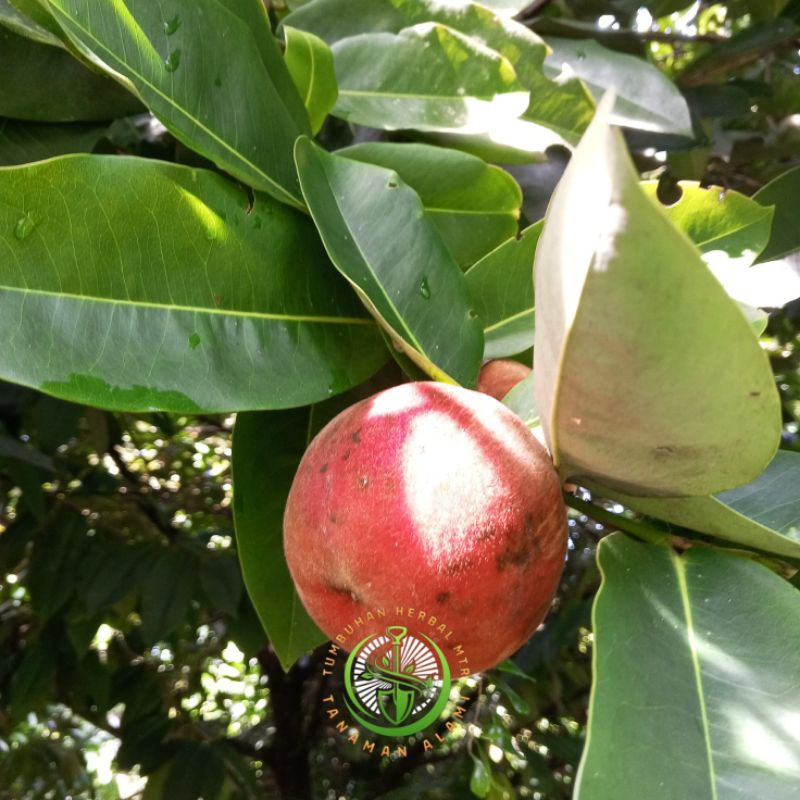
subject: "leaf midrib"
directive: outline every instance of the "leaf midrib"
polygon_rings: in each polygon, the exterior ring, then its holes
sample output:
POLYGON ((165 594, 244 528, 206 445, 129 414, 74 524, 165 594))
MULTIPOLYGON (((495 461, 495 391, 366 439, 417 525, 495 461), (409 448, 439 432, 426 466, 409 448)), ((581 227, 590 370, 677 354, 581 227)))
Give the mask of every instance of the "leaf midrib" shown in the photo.
POLYGON ((707 759, 711 796, 711 800, 718 800, 716 773, 713 760, 713 751, 710 735, 710 729, 702 681, 702 671, 697 650, 693 618, 689 595, 684 560, 669 548, 670 560, 675 570, 682 607, 687 627, 687 638, 689 646, 692 668, 695 680, 695 689, 697 693, 703 737, 707 759))
POLYGON ((363 317, 334 317, 264 312, 254 312, 197 306, 179 306, 149 301, 138 301, 107 298, 63 292, 57 292, 0 285, 0 292, 9 292, 27 295, 35 295, 55 299, 61 299, 139 308, 153 308, 166 311, 238 317, 276 321, 324 324, 374 325, 373 320, 363 317))

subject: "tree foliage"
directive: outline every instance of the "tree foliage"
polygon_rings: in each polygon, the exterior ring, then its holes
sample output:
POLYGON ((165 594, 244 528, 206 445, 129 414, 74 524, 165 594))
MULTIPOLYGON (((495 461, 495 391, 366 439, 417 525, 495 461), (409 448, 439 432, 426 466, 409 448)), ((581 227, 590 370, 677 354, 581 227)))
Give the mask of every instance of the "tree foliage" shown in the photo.
POLYGON ((166 799, 531 797, 540 800, 795 797, 800 780, 800 579, 800 307, 800 240, 795 220, 800 196, 800 3, 795 0, 558 0, 440 3, 433 0, 101 0, 0 0, 0 787, 0 800, 68 797, 166 799), (471 680, 465 729, 433 752, 380 760, 347 742, 322 710, 323 636, 302 608, 282 555, 282 511, 294 471, 311 437, 351 403, 404 380, 433 379, 473 387, 482 361, 503 356, 536 366, 505 401, 532 428, 540 428, 568 489, 570 542, 562 584, 547 622, 512 659, 471 680))

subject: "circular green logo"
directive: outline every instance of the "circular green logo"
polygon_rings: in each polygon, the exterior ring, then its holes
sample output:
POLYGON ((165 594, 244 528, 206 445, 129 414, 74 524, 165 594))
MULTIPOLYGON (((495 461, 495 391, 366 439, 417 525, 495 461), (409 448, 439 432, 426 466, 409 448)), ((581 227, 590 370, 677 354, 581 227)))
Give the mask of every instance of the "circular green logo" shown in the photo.
POLYGON ((353 717, 366 728, 376 733, 388 735, 408 735, 422 730, 435 722, 447 704, 450 688, 450 669, 444 654, 433 640, 421 633, 411 634, 405 626, 387 626, 385 632, 368 636, 352 649, 345 666, 346 703, 353 717))

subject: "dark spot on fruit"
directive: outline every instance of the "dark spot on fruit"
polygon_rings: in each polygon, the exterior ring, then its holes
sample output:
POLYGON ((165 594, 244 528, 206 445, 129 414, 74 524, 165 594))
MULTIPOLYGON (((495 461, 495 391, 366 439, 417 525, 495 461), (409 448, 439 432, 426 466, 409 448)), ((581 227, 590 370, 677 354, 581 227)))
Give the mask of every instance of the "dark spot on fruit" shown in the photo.
POLYGON ((368 476, 364 475, 359 478, 359 486, 362 490, 367 488, 368 484, 369 484, 369 480, 368 476))
POLYGON ((329 466, 327 462, 320 467, 319 471, 322 475, 323 474, 327 471, 329 466))
POLYGON ((504 571, 508 565, 520 567, 527 563, 530 557, 530 551, 526 544, 516 549, 510 547, 505 550, 496 557, 496 568, 498 572, 504 571))
POLYGON ((496 534, 494 527, 490 526, 479 531, 476 537, 476 541, 486 541, 491 540, 495 538, 496 534))
POLYGON ((356 444, 361 442, 361 429, 358 429, 351 434, 351 441, 356 444))
POLYGON ((338 521, 337 515, 335 513, 331 513, 329 516, 329 521, 335 525, 338 521))
POLYGON ((350 448, 343 453, 341 458, 345 461, 349 459, 351 453, 350 448))
POLYGON ((655 451, 657 456, 673 456, 676 452, 676 448, 672 446, 666 445, 661 446, 656 446, 655 451))
POLYGON ((761 391, 751 391, 750 394, 751 397, 760 397, 761 395, 761 391))
POLYGON ((449 598, 451 594, 447 591, 445 591, 437 594, 436 598, 436 602, 442 604, 446 602, 449 598))

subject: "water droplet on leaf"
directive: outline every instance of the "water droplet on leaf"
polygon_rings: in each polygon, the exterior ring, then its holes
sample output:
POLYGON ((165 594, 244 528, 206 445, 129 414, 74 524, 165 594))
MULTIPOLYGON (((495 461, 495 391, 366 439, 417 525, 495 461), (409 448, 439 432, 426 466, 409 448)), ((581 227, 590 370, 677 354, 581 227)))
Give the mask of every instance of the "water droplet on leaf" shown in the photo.
POLYGON ((163 30, 168 36, 174 34, 179 28, 181 23, 180 16, 177 14, 169 20, 163 23, 163 30))
POLYGON ((169 72, 173 72, 179 67, 181 59, 181 49, 176 49, 170 53, 168 57, 164 60, 165 67, 169 72))
POLYGON ((419 292, 421 296, 425 299, 430 299, 431 296, 431 292, 427 278, 423 278, 420 284, 419 288, 419 292))
POLYGON ((28 212, 17 221, 14 228, 14 235, 17 239, 22 240, 26 239, 33 231, 37 223, 30 211, 28 212))

